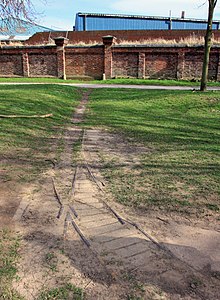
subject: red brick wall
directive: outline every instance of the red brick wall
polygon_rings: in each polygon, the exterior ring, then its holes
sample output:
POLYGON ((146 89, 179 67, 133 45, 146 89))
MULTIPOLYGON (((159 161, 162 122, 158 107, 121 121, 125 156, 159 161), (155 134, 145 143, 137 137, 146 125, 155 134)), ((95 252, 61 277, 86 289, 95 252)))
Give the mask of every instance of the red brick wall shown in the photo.
MULTIPOLYGON (((188 80, 195 79, 201 79, 202 67, 203 53, 199 53, 194 51, 193 52, 189 52, 185 54, 185 62, 184 66, 183 79, 190 79, 188 80)), ((210 56, 209 71, 208 78, 212 80, 216 80, 217 73, 218 59, 218 54, 213 54, 211 55, 210 56)))
MULTIPOLYGON (((14 77, 18 76, 33 77, 47 77, 51 76, 60 78, 87 77, 101 79, 104 72, 106 78, 119 77, 152 78, 197 79, 201 78, 201 73, 203 57, 203 47, 173 47, 169 46, 159 47, 151 47, 138 45, 122 46, 112 45, 108 43, 103 46, 90 47, 58 46, 5 46, 1 47, 0 56, 0 76, 9 76, 14 77)), ((211 51, 209 70, 209 79, 216 80, 220 80, 220 47, 214 47, 211 51)))
MULTIPOLYGON (((139 45, 131 47, 127 46, 124 47, 115 45, 112 49, 113 53, 113 60, 112 77, 137 77, 141 78, 143 77, 153 79, 184 79, 189 80, 196 79, 200 79, 201 77, 203 58, 203 51, 202 47, 144 47, 139 45), (183 54, 183 64, 178 57, 183 54), (144 76, 141 75, 140 69, 144 71, 144 76), (143 56, 145 57, 144 66, 143 65, 143 56), (177 73, 181 68, 181 74, 177 73), (140 53, 142 57, 141 59, 140 53)), ((213 48, 210 56, 209 71, 209 79, 214 80, 218 80, 220 71, 219 68, 219 62, 220 48, 213 48)))
POLYGON ((79 48, 67 47, 65 56, 66 60, 66 75, 70 78, 87 76, 93 78, 97 79, 101 79, 103 75, 104 71, 104 60, 103 47, 95 47, 87 48, 89 47, 83 48, 85 47, 79 48))
POLYGON ((213 54, 211 55, 210 56, 209 72, 208 76, 209 74, 209 79, 212 80, 217 80, 218 72, 219 55, 220 54, 213 54))
POLYGON ((32 77, 38 77, 51 76, 56 77, 57 75, 57 59, 56 55, 52 54, 43 54, 31 53, 28 55, 29 59, 29 76, 32 77))
POLYGON ((138 53, 131 53, 127 52, 129 53, 113 53, 113 64, 112 77, 132 77, 137 78, 138 76, 138 53))
POLYGON ((12 54, 8 53, 5 55, 0 54, 0 76, 4 77, 5 76, 14 77, 18 76, 22 76, 23 72, 22 61, 22 55, 18 53, 16 54, 12 54))
POLYGON ((145 56, 145 76, 146 78, 155 79, 161 79, 159 78, 168 79, 176 79, 177 77, 177 72, 178 54, 176 53, 148 53, 145 56))

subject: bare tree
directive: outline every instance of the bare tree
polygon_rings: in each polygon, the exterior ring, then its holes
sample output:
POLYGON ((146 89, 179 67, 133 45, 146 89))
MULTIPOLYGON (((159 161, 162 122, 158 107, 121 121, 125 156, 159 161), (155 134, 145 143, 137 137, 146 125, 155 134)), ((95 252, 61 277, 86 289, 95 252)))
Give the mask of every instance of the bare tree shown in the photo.
POLYGON ((16 18, 23 19, 30 21, 31 21, 35 18, 36 12, 33 5, 32 0, 0 0, 0 19, 16 18))
POLYGON ((212 40, 212 30, 213 16, 214 12, 217 2, 217 0, 208 0, 208 17, 207 28, 205 38, 204 52, 203 65, 201 82, 200 89, 202 91, 206 91, 207 87, 208 74, 208 70, 209 62, 210 52, 212 40))

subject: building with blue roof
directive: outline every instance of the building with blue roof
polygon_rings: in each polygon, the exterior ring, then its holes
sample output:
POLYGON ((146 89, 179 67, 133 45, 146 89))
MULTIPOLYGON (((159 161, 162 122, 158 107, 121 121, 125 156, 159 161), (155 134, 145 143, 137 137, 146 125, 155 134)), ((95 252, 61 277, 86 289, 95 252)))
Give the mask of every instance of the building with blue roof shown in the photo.
MULTIPOLYGON (((75 25, 74 31, 90 31, 113 30, 185 30, 203 30, 207 28, 207 20, 197 19, 189 19, 185 18, 183 13, 182 18, 164 17, 155 17, 145 16, 131 15, 109 14, 87 13, 80 13, 80 12, 76 14, 75 25)), ((218 31, 220 21, 213 21, 213 29, 218 31)))

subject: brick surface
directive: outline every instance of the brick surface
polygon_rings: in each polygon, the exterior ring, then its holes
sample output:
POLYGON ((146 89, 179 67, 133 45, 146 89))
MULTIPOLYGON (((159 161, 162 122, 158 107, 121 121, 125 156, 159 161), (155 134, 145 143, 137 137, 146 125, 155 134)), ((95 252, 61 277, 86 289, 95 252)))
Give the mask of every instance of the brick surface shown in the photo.
POLYGON ((137 78, 138 76, 138 53, 114 53, 113 56, 113 69, 112 76, 115 77, 132 77, 137 78))
MULTIPOLYGON (((143 78, 186 79, 190 80, 195 79, 199 79, 201 76, 203 56, 203 47, 177 47, 173 46, 153 47, 141 45, 120 46, 116 45, 103 45, 91 47, 87 46, 80 47, 68 45, 61 48, 53 45, 49 46, 2 46, 0 54, 0 76, 15 77, 19 76, 30 77, 40 77, 78 78, 90 78, 101 79, 105 73, 106 78, 119 77, 143 78)), ((215 80, 219 80, 220 76, 220 67, 219 65, 220 47, 213 47, 211 51, 209 67, 209 79, 215 80)))
POLYGON ((13 54, 8 53, 4 55, 2 53, 0 56, 0 76, 4 77, 5 76, 14 77, 23 75, 22 58, 21 53, 13 54))
POLYGON ((29 54, 29 72, 31 77, 40 76, 44 77, 45 76, 52 76, 56 77, 57 75, 57 59, 55 55, 51 54, 29 54))
POLYGON ((97 79, 101 79, 104 71, 104 58, 103 47, 91 48, 85 47, 79 48, 69 47, 71 48, 66 48, 66 57, 65 55, 66 63, 66 73, 67 77, 81 77, 86 76, 91 77, 97 79))
POLYGON ((154 53, 150 54, 147 54, 145 58, 146 69, 145 72, 145 78, 150 78, 155 79, 159 78, 173 79, 177 78, 177 53, 154 53))

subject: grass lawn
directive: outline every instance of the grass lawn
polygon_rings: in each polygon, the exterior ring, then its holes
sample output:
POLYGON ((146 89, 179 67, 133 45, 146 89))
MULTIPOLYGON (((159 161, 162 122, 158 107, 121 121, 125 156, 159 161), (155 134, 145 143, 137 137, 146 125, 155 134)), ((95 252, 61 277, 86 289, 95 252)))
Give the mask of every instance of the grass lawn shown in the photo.
POLYGON ((18 237, 17 237, 11 232, 7 230, 0 230, 0 299, 4 299, 23 300, 23 298, 18 295, 11 287, 11 286, 13 279, 16 279, 17 268, 17 264, 19 257, 19 251, 20 241, 18 237))
POLYGON ((48 77, 49 78, 44 77, 28 78, 23 77, 7 78, 0 77, 0 83, 46 83, 50 84, 63 83, 82 83, 86 81, 78 80, 70 80, 72 79, 66 80, 56 78, 52 78, 48 77))
MULTIPOLYGON (((57 83, 75 83, 106 84, 121 84, 142 85, 152 85, 173 86, 193 86, 198 87, 200 86, 200 82, 196 82, 184 80, 168 80, 146 79, 140 79, 124 78, 126 79, 120 78, 116 79, 100 80, 92 80, 88 81, 82 80, 72 80, 70 79, 64 80, 56 78, 0 78, 0 83, 46 83, 50 84, 57 83)), ((209 83, 208 81, 208 86, 219 86, 220 82, 210 81, 209 83)))
POLYGON ((162 209, 203 212, 212 211, 218 212, 220 208, 220 183, 220 157, 219 153, 220 147, 220 92, 209 92, 205 93, 185 91, 163 91, 123 90, 108 89, 104 90, 95 90, 91 97, 89 113, 85 125, 104 127, 121 134, 129 139, 131 143, 141 142, 151 149, 141 156, 141 163, 129 171, 115 162, 106 162, 105 175, 111 183, 111 190, 117 200, 123 204, 141 208, 158 207, 162 209))
MULTIPOLYGON (((115 79, 110 79, 97 81, 93 81, 94 83, 107 84, 118 84, 145 85, 152 85, 171 86, 192 86, 199 87, 200 83, 201 82, 195 81, 197 82, 192 81, 182 80, 167 80, 147 79, 142 79, 124 78, 119 78, 115 79)), ((220 84, 217 82, 209 82, 208 85, 213 86, 217 86, 220 84)))
POLYGON ((50 151, 50 146, 60 142, 59 135, 65 126, 69 121, 75 107, 78 103, 78 95, 75 88, 66 86, 50 85, 21 85, 10 86, 2 85, 0 88, 0 114, 5 115, 42 115, 50 113, 54 115, 49 118, 0 118, 0 155, 2 172, 1 176, 3 180, 8 180, 12 179, 19 180, 31 180, 38 175, 40 172, 50 164, 46 160, 50 151), (14 176, 17 178, 10 178, 14 176))

